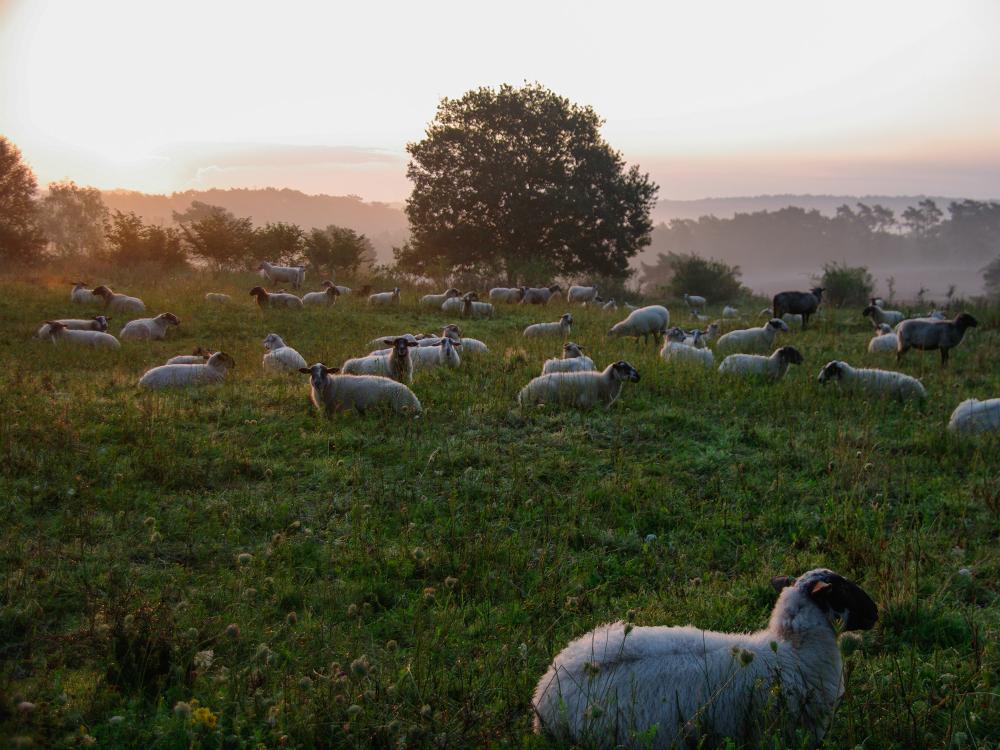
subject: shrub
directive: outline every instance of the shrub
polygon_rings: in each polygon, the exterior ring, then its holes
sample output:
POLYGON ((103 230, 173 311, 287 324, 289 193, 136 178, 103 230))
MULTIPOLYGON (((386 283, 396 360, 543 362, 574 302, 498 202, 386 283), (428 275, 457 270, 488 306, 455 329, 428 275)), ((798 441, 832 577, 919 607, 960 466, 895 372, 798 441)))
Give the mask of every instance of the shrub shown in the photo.
POLYGON ((685 293, 704 296, 713 302, 726 302, 736 299, 746 291, 739 280, 742 274, 739 266, 731 266, 720 260, 703 258, 693 254, 677 254, 672 252, 665 255, 660 253, 656 266, 643 266, 643 284, 647 292, 661 288, 665 290, 668 296, 680 299, 685 293))
POLYGON ((874 280, 866 267, 852 267, 842 263, 831 262, 824 265, 822 276, 818 284, 824 288, 824 299, 835 306, 867 304, 872 295, 874 287, 874 280))

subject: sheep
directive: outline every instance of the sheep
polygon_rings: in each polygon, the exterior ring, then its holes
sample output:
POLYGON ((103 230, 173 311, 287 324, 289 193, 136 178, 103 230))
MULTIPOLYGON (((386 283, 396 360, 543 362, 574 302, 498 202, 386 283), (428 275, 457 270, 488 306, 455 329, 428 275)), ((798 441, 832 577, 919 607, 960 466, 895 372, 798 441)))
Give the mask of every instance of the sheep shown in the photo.
POLYGON ((961 342, 967 329, 978 326, 977 320, 969 314, 962 312, 952 321, 925 320, 917 319, 903 321, 897 328, 897 362, 911 348, 926 351, 940 349, 942 368, 948 364, 949 351, 961 342))
POLYGON ((715 346, 717 352, 748 353, 763 353, 772 349, 775 338, 778 332, 789 332, 789 326, 779 318, 773 318, 763 326, 749 329, 741 329, 732 331, 720 337, 715 346))
POLYGON ((112 335, 105 332, 92 330, 81 330, 71 329, 58 321, 46 321, 45 325, 49 328, 48 336, 53 343, 67 343, 105 348, 120 348, 120 342, 112 335))
POLYGON ((535 733, 549 733, 558 743, 609 748, 658 748, 722 746, 724 738, 734 739, 738 745, 751 744, 783 719, 788 746, 800 744, 795 731, 805 729, 817 745, 829 727, 833 711, 844 690, 843 663, 837 637, 844 631, 871 630, 878 620, 878 606, 860 586, 827 569, 818 568, 795 578, 780 575, 770 581, 779 594, 766 629, 753 633, 728 633, 703 630, 697 627, 637 626, 622 621, 603 625, 570 642, 556 657, 537 685, 532 698, 535 733))
POLYGON ((1000 397, 983 401, 976 399, 968 399, 960 403, 953 412, 947 427, 950 432, 970 435, 990 432, 995 433, 1000 432, 1000 397))
POLYGON ((166 365, 185 364, 204 364, 215 352, 211 350, 203 349, 200 345, 193 350, 192 355, 178 355, 167 360, 166 365))
POLYGON ((883 323, 878 326, 875 334, 868 344, 868 351, 871 353, 881 353, 896 352, 898 339, 897 335, 888 324, 883 323))
POLYGON ((231 298, 230 294, 210 292, 205 295, 204 299, 207 301, 212 302, 227 304, 231 302, 231 298))
POLYGON ((668 338, 660 352, 661 357, 666 363, 677 364, 690 362, 702 365, 706 368, 714 367, 714 354, 709 348, 701 348, 668 338))
POLYGON ((690 311, 693 313, 697 310, 702 310, 708 301, 703 296, 684 294, 683 296, 684 301, 688 306, 690 311))
MULTIPOLYGON (((54 322, 60 323, 66 328, 70 330, 87 330, 105 332, 108 330, 108 322, 113 318, 100 315, 90 319, 58 319, 54 322)), ((41 339, 51 338, 51 328, 49 324, 45 323, 36 331, 36 336, 41 339)))
POLYGON ((527 289, 523 285, 522 287, 510 288, 499 287, 490 289, 488 297, 492 302, 516 303, 520 302, 523 298, 527 289))
POLYGON ((920 317, 922 317, 934 320, 947 320, 947 316, 945 312, 940 310, 934 309, 929 312, 920 317))
POLYGON ((309 292, 303 295, 301 299, 303 305, 331 306, 336 303, 340 293, 336 286, 330 286, 321 291, 309 292))
POLYGON ((461 344, 463 357, 473 354, 485 354, 489 352, 487 345, 483 342, 477 339, 464 337, 459 340, 460 345, 461 344))
POLYGON ((74 283, 70 298, 72 303, 85 305, 92 304, 100 304, 101 300, 96 298, 93 294, 93 290, 87 287, 85 283, 79 281, 74 283))
POLYGON ((526 288, 520 300, 520 304, 529 304, 546 305, 549 301, 552 295, 562 291, 560 285, 556 284, 545 288, 526 288))
MULTIPOLYGON (((800 314, 784 313, 781 318, 784 322, 790 326, 794 326, 803 327, 803 316, 800 314)), ((768 307, 761 310, 758 317, 766 317, 769 319, 775 317, 772 308, 768 307)))
POLYGON ((547 359, 543 365, 542 374, 562 372, 594 371, 596 368, 592 359, 583 354, 584 347, 572 342, 568 342, 563 345, 562 358, 547 359))
POLYGON ((729 318, 731 319, 739 317, 739 310, 736 308, 728 305, 724 307, 722 314, 724 318, 729 318))
POLYGON ((464 317, 483 317, 492 318, 494 308, 492 304, 480 302, 478 300, 478 295, 475 291, 470 291, 458 298, 450 298, 444 301, 441 306, 442 311, 450 313, 456 313, 460 314, 464 317))
POLYGON ((457 349, 463 345, 447 337, 441 337, 436 346, 420 347, 414 348, 409 357, 412 361, 414 370, 427 369, 437 367, 443 367, 458 368, 462 362, 457 349))
POLYGON ((400 289, 396 286, 392 291, 388 292, 375 293, 368 296, 368 304, 372 306, 381 306, 396 305, 400 304, 400 289))
POLYGON ((441 294, 428 294, 420 298, 419 303, 422 306, 436 307, 440 308, 445 301, 454 298, 458 297, 462 294, 457 288, 450 288, 441 294))
POLYGON ((560 372, 542 375, 534 378, 519 392, 518 401, 522 407, 541 403, 561 404, 582 408, 592 408, 602 401, 609 410, 619 396, 625 381, 639 382, 640 376, 633 366, 623 359, 607 366, 603 372, 590 371, 578 372, 560 372))
POLYGON ((264 370, 274 373, 280 373, 295 372, 307 365, 306 361, 296 350, 286 345, 282 338, 277 333, 269 333, 263 341, 263 346, 267 351, 262 360, 262 366, 264 370))
POLYGON ((921 382, 917 379, 899 372, 876 369, 855 368, 842 361, 831 361, 822 368, 818 378, 819 383, 824 385, 829 382, 838 381, 846 388, 860 391, 875 396, 892 396, 900 400, 926 398, 926 392, 921 382))
POLYGON ((716 322, 711 324, 704 332, 696 329, 687 334, 683 342, 684 344, 698 348, 704 348, 709 343, 718 337, 721 329, 720 325, 716 322))
POLYGON ((339 296, 350 295, 352 291, 350 287, 334 284, 332 281, 326 280, 322 282, 321 286, 328 289, 336 289, 339 296))
POLYGON ((884 299, 880 297, 870 297, 870 304, 880 308, 884 308, 885 304, 884 299))
POLYGON ((302 300, 297 296, 289 293, 281 292, 269 293, 261 287, 257 286, 250 290, 249 294, 255 297, 259 307, 263 308, 274 307, 286 307, 294 309, 301 309, 303 306, 302 300))
POLYGON ((122 329, 119 335, 122 340, 164 340, 169 326, 179 326, 181 321, 177 316, 169 312, 158 314, 155 318, 141 318, 130 321, 122 329))
POLYGON ((775 350, 768 358, 762 355, 742 354, 735 354, 727 356, 723 361, 718 370, 720 374, 725 374, 745 376, 762 376, 770 380, 780 380, 785 374, 790 364, 799 365, 803 363, 803 358, 800 352, 793 346, 785 346, 775 350))
POLYGON ((153 390, 214 384, 223 382, 227 371, 235 366, 234 359, 224 352, 216 352, 203 364, 171 364, 155 367, 146 372, 139 380, 138 387, 153 390))
POLYGON ((875 305, 869 305, 863 309, 862 315, 871 318, 873 325, 877 328, 880 324, 897 325, 905 319, 905 315, 901 311, 884 310, 880 307, 875 305))
POLYGON ((642 335, 644 343, 648 340, 648 335, 653 334, 654 342, 658 343, 660 338, 665 334, 670 318, 667 308, 657 305, 652 305, 639 308, 630 312, 625 319, 617 323, 608 331, 607 335, 612 337, 633 336, 637 339, 642 335))
POLYGON ((105 303, 105 309, 114 312, 141 312, 145 311, 145 306, 141 299, 122 294, 115 293, 108 287, 104 285, 100 285, 92 290, 91 295, 103 298, 105 303))
POLYGON ((338 368, 329 368, 319 362, 309 367, 299 369, 301 373, 310 375, 311 399, 316 408, 330 417, 337 412, 353 409, 360 413, 372 407, 388 407, 398 413, 412 412, 418 414, 423 410, 415 394, 405 385, 389 378, 380 376, 339 374, 338 368))
POLYGON ((601 309, 605 311, 617 311, 618 305, 613 297, 605 302, 601 305, 601 309))
MULTIPOLYGON (((377 349, 381 349, 387 340, 393 340, 397 338, 403 338, 408 341, 412 341, 415 345, 420 345, 416 335, 409 333, 394 335, 378 336, 369 341, 367 345, 370 348, 377 349)), ((371 351, 373 355, 376 351, 371 351)))
POLYGON ((413 365, 409 355, 409 349, 416 346, 416 342, 403 337, 398 337, 394 339, 387 338, 382 342, 392 346, 392 351, 386 356, 371 356, 349 359, 342 364, 341 371, 346 375, 376 375, 385 376, 401 382, 412 382, 413 365))
POLYGON ((288 283, 292 284, 293 288, 299 288, 304 284, 305 271, 305 267, 301 266, 282 266, 274 265, 267 261, 262 261, 257 268, 263 278, 266 278, 271 284, 284 283, 288 283))
POLYGON ((573 321, 571 313, 564 313, 557 322, 543 323, 538 323, 527 326, 523 332, 523 336, 528 337, 535 337, 553 335, 562 335, 565 339, 569 335, 573 321))
POLYGON ((810 316, 816 313, 817 308, 822 301, 822 295, 825 289, 821 287, 816 287, 807 292, 789 291, 776 294, 772 300, 772 309, 774 318, 780 318, 787 313, 798 314, 802 315, 802 326, 804 330, 807 326, 810 316))
POLYGON ((629 311, 633 311, 637 309, 638 309, 637 306, 632 304, 628 302, 625 302, 624 305, 625 309, 629 311))
POLYGON ((584 303, 597 301, 598 297, 598 288, 595 286, 584 286, 572 285, 567 291, 567 303, 584 303))

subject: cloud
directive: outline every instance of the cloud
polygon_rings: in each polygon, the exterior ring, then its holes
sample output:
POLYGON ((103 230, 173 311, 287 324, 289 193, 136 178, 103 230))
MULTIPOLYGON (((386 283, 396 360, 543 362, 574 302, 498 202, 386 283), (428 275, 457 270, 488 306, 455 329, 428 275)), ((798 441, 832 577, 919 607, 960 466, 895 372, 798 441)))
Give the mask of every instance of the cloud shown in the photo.
POLYGON ((201 170, 212 168, 219 170, 247 170, 298 167, 322 168, 355 167, 366 165, 403 165, 404 155, 381 149, 349 146, 302 145, 276 144, 225 144, 195 143, 191 144, 177 144, 160 150, 160 155, 177 164, 190 167, 192 175, 201 170))

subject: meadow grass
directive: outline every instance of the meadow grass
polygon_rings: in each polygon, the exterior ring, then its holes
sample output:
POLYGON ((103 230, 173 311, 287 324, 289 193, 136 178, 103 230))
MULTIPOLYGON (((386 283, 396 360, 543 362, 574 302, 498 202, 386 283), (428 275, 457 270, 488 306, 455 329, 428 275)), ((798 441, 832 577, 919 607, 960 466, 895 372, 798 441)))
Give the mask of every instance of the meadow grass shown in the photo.
POLYGON ((517 409, 516 394, 562 342, 520 337, 526 323, 558 319, 564 303, 529 309, 501 306, 494 320, 463 323, 464 333, 488 343, 490 355, 464 358, 460 370, 422 373, 413 386, 425 409, 421 418, 344 414, 328 422, 311 407, 306 376, 264 377, 260 363, 264 335, 277 331, 310 362, 338 365, 376 335, 438 329, 451 318, 416 306, 413 292, 395 309, 373 310, 346 298, 332 308, 262 312, 247 295, 253 276, 118 278, 121 290, 144 298, 150 314, 170 310, 183 320, 164 342, 125 342, 121 351, 74 350, 29 338, 45 318, 82 316, 64 284, 0 283, 0 322, 7 344, 0 369, 0 558, 2 564, 0 736, 19 744, 155 748, 268 746, 547 747, 547 740, 530 735, 532 690, 553 656, 569 639, 635 609, 637 622, 747 631, 764 626, 775 599, 769 578, 826 566, 860 583, 879 604, 881 621, 846 662, 847 692, 823 745, 833 748, 991 747, 998 743, 1000 463, 996 438, 958 442, 944 431, 950 411, 964 398, 1000 396, 999 310, 974 310, 980 322, 941 371, 936 353, 907 355, 901 369, 922 379, 931 397, 922 405, 863 399, 818 386, 815 375, 828 359, 893 368, 892 359, 865 353, 871 326, 858 310, 826 310, 812 330, 785 336, 807 360, 776 384, 728 380, 696 368, 668 369, 653 346, 603 336, 620 314, 575 308, 572 336, 600 366, 622 357, 642 373, 610 410, 517 409), (135 383, 146 369, 198 345, 224 350, 238 362, 225 384, 190 392, 140 394, 135 383), (208 290, 232 293, 229 307, 202 301, 208 290))

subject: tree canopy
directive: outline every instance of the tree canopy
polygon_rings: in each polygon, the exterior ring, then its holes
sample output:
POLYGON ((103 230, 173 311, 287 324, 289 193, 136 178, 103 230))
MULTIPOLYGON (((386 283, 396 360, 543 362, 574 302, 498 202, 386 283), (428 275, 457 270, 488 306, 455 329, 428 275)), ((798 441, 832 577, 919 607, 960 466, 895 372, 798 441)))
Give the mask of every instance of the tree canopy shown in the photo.
POLYGON ((89 253, 99 254, 104 245, 105 224, 108 217, 108 211, 102 199, 101 191, 93 187, 81 187, 71 181, 49 183, 47 193, 40 203, 40 220, 42 229, 57 255, 65 258, 76 257, 89 253))
POLYGON ((352 229, 331 225, 323 229, 312 229, 305 240, 305 254, 311 266, 321 271, 354 273, 363 263, 374 261, 374 250, 372 244, 365 235, 359 234, 352 229))
POLYGON ((194 201, 189 209, 183 213, 174 212, 174 220, 180 224, 182 234, 189 253, 212 264, 218 269, 243 270, 249 266, 253 253, 255 232, 250 218, 238 218, 224 208, 194 201))
POLYGON ((0 136, 0 259, 25 263, 39 261, 45 242, 44 236, 38 227, 38 212, 34 198, 37 187, 37 181, 32 171, 24 161, 18 148, 7 138, 0 136))
POLYGON ((418 255, 425 268, 442 267, 460 271, 489 269, 511 281, 554 274, 627 276, 629 259, 648 243, 652 225, 650 214, 659 188, 635 166, 627 167, 621 155, 605 142, 598 131, 603 123, 591 107, 576 104, 535 83, 518 88, 509 85, 471 90, 459 99, 443 98, 423 140, 407 145, 411 160, 406 171, 414 186, 406 207, 412 234, 409 252, 418 255))

